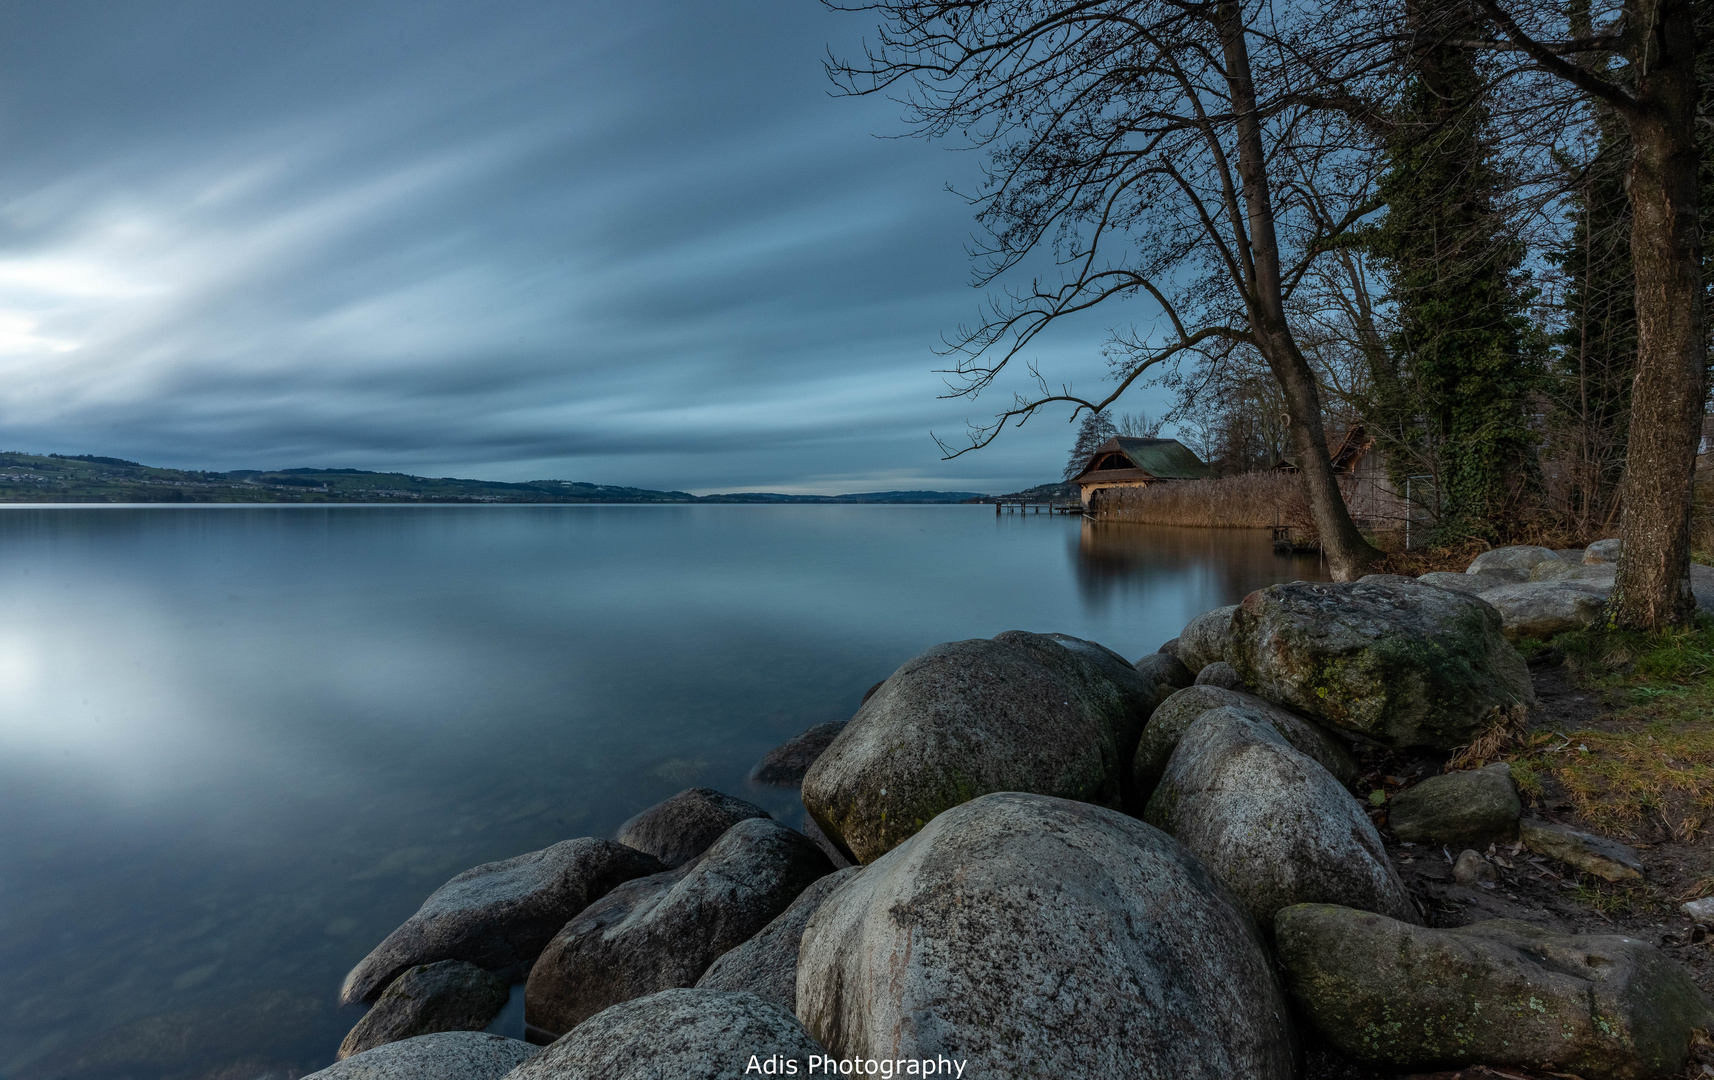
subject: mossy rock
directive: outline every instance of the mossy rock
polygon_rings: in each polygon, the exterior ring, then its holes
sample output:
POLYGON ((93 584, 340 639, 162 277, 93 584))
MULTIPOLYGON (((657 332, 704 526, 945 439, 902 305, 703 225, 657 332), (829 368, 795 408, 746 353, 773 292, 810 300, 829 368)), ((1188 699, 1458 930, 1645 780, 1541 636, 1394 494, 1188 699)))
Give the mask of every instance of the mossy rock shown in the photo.
POLYGON ((1536 701, 1526 663, 1503 635, 1500 613, 1484 600, 1401 577, 1373 575, 1355 583, 1294 583, 1272 586, 1249 595, 1235 613, 1227 657, 1247 685, 1264 698, 1392 748, 1448 750, 1468 744, 1486 730, 1536 701))

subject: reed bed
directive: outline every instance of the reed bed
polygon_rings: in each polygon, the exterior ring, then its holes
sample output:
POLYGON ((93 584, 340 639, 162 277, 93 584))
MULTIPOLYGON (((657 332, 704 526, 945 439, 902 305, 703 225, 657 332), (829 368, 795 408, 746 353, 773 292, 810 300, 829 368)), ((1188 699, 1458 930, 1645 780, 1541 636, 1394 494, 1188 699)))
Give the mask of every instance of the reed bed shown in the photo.
POLYGON ((1267 471, 1235 475, 1218 479, 1154 483, 1144 488, 1116 488, 1096 492, 1091 509, 1100 519, 1162 525, 1225 528, 1265 528, 1279 524, 1293 526, 1295 532, 1307 525, 1307 507, 1298 475, 1277 471, 1267 471))

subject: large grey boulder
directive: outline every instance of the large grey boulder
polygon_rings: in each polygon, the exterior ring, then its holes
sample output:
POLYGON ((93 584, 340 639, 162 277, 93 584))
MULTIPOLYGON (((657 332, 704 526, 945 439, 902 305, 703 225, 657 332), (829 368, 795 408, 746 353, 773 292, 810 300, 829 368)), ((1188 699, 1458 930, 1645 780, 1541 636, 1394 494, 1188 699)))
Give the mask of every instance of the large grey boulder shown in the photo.
POLYGON ((1612 564, 1589 565, 1578 561, 1562 560, 1557 562, 1543 562, 1532 569, 1529 580, 1533 582, 1577 582, 1610 589, 1615 582, 1616 566, 1612 564))
POLYGON ((1255 719, 1265 721, 1299 751, 1315 759, 1342 784, 1351 784, 1358 772, 1358 762, 1344 742, 1317 725, 1250 693, 1202 684, 1173 693, 1156 711, 1139 741, 1132 763, 1132 788, 1145 804, 1156 788, 1184 732, 1205 713, 1223 707, 1234 708, 1255 719))
POLYGON ((793 787, 799 786, 807 770, 843 729, 847 721, 833 721, 813 726, 770 751, 752 769, 748 777, 751 782, 772 786, 793 787))
POLYGON ((459 1031, 427 1034, 383 1045, 343 1059, 326 1068, 310 1074, 303 1080, 498 1080, 538 1053, 538 1048, 521 1041, 481 1032, 459 1031))
POLYGON ((1257 932, 1226 890, 1179 844, 1142 822, 1098 806, 1021 793, 996 793, 956 807, 837 888, 810 920, 799 952, 797 1015, 834 1057, 967 1059, 967 1077, 1084 1079, 1123 1076, 1148 1080, 1283 1080, 1294 1075, 1295 1038, 1274 969, 1257 932))
POLYGON ((522 975, 557 931, 590 903, 621 883, 665 869, 653 856, 610 841, 584 837, 506 860, 480 865, 457 875, 430 895, 419 910, 354 967, 343 982, 341 1004, 372 1000, 405 969, 446 959, 463 960, 511 979, 522 975))
POLYGON ((1238 897, 1259 927, 1270 928, 1278 910, 1299 903, 1336 903, 1414 922, 1420 919, 1366 812, 1326 769, 1296 749, 1266 722, 1229 707, 1206 712, 1184 733, 1147 808, 1145 820, 1177 839, 1238 897))
POLYGON ((1193 684, 1196 677, 1175 654, 1158 651, 1139 658, 1133 665, 1144 677, 1150 679, 1156 686, 1158 699, 1163 700, 1173 692, 1193 684))
POLYGON ((1120 807, 1129 778, 1127 766, 1153 700, 1153 686, 1127 664, 1107 665, 1048 636, 1014 631, 989 639, 940 644, 906 662, 861 708, 805 777, 801 797, 823 832, 858 863, 868 863, 907 838, 942 811, 991 791, 1028 791, 1120 807))
POLYGON ((608 1006, 666 989, 692 986, 716 958, 750 938, 786 909, 809 885, 832 870, 826 858, 810 839, 767 818, 750 818, 733 825, 700 858, 682 868, 622 885, 567 924, 552 940, 530 972, 525 993, 526 1022, 535 1036, 563 1034, 608 1006))
POLYGON ((695 985, 699 988, 733 992, 748 992, 779 1005, 795 1015, 797 965, 802 934, 810 919, 831 892, 858 871, 852 867, 819 879, 803 891, 789 907, 755 935, 716 959, 695 985))
POLYGON ((615 1005, 594 1016, 517 1069, 508 1080, 738 1080, 763 1076, 810 1076, 811 1056, 825 1056, 825 1052, 786 1009, 751 994, 699 989, 671 989, 615 1005))
POLYGON ((705 851, 732 826, 745 819, 770 817, 766 811, 748 802, 709 788, 696 787, 687 789, 635 815, 620 826, 615 837, 617 842, 654 856, 668 869, 681 866, 705 851))
POLYGON ((1620 538, 1608 538, 1591 543, 1584 551, 1583 562, 1590 565, 1612 564, 1617 562, 1622 548, 1622 542, 1620 538))
POLYGON ((1229 658, 1226 653, 1231 631, 1231 619, 1238 605, 1230 605, 1214 609, 1196 617, 1187 624, 1177 640, 1177 656, 1192 673, 1198 673, 1209 664, 1229 658))
POLYGON ((1537 546, 1520 545, 1499 548, 1484 552, 1476 557, 1465 571, 1470 574, 1478 574, 1486 571, 1503 570, 1531 572, 1539 563, 1563 561, 1555 550, 1537 546))
POLYGON ((337 1057, 343 1059, 381 1045, 425 1034, 449 1031, 483 1031, 508 1001, 509 981, 467 962, 451 960, 410 968, 392 982, 342 1042, 337 1057))
POLYGON ((1571 1073, 1589 1080, 1629 1080, 1682 1074, 1694 1030, 1714 1023, 1714 1008, 1684 972, 1651 945, 1626 937, 1556 934, 1519 921, 1495 920, 1449 930, 1426 929, 1365 912, 1323 904, 1285 908, 1276 918, 1276 948, 1302 1016, 1342 1055, 1392 1071, 1411 1072, 1479 1065, 1571 1073))
POLYGON ((1601 621, 1611 586, 1577 581, 1519 583, 1486 590, 1479 595, 1500 614, 1503 634, 1509 639, 1530 638, 1549 638, 1559 633, 1588 627, 1601 621))
POLYGON ((1522 806, 1507 764, 1501 762, 1482 769, 1461 771, 1432 776, 1395 795, 1388 805, 1388 827, 1400 840, 1456 848, 1464 846, 1481 847, 1493 841, 1516 839, 1522 806))
POLYGON ((1503 635, 1500 613, 1486 601, 1402 577, 1372 576, 1353 583, 1291 583, 1251 592, 1235 614, 1228 659, 1257 695, 1393 748, 1448 750, 1465 745, 1496 722, 1533 704, 1536 699, 1525 662, 1503 635))
POLYGON ((1503 583, 1512 583, 1510 576, 1502 583, 1487 575, 1437 571, 1423 574, 1416 579, 1422 583, 1470 595, 1478 595, 1503 583))

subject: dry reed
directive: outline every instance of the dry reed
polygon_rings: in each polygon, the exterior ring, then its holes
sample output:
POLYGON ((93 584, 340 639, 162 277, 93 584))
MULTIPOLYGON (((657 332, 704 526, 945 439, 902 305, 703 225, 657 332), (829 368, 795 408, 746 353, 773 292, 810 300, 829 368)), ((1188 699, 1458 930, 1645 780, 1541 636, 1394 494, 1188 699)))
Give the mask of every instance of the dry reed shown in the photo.
POLYGON ((1264 528, 1282 524, 1301 530, 1300 517, 1307 518, 1299 477, 1279 470, 1235 475, 1218 479, 1153 483, 1143 488, 1114 488, 1096 492, 1091 510, 1102 519, 1146 524, 1226 528, 1264 528))

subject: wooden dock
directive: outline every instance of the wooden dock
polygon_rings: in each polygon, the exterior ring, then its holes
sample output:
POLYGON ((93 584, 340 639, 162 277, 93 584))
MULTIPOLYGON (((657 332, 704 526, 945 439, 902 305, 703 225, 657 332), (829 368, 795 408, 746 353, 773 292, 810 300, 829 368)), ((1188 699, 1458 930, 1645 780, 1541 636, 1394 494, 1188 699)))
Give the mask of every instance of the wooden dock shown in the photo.
POLYGON ((997 517, 1003 512, 1028 513, 1032 511, 1038 515, 1045 510, 1050 514, 1082 514, 1084 510, 1081 501, 1059 502, 1046 502, 1019 500, 995 500, 997 517))

